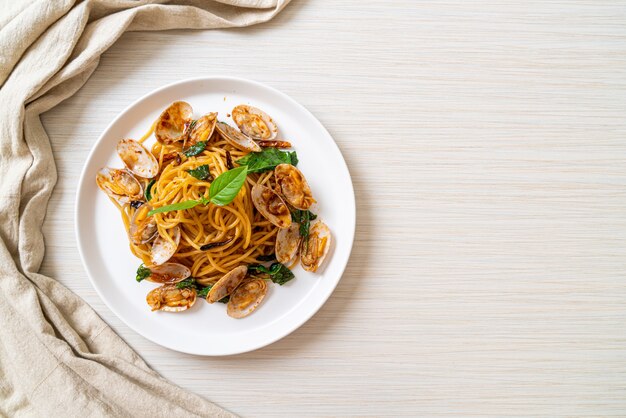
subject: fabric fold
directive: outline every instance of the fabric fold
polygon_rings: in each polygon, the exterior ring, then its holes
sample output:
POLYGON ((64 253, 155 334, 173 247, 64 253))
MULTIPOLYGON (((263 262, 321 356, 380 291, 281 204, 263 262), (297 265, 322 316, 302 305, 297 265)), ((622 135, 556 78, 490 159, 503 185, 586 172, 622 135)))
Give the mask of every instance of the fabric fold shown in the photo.
POLYGON ((75 93, 86 82, 98 65, 99 57, 127 30, 203 29, 247 26, 269 20, 281 10, 290 0, 192 0, 182 1, 67 0, 51 2, 41 0, 19 5, 6 5, 7 15, 0 18, 0 105, 0 213, 0 415, 15 416, 199 416, 230 417, 234 415, 215 405, 168 382, 156 373, 82 300, 54 279, 38 273, 44 253, 42 226, 49 197, 56 182, 56 169, 49 140, 40 121, 40 115, 75 93))

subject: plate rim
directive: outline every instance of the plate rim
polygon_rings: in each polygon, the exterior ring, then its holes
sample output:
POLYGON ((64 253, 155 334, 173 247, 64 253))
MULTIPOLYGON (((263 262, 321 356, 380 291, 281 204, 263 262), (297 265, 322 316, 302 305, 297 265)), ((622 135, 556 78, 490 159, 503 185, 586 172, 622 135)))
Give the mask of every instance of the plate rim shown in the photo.
POLYGON ((345 159, 333 137, 315 115, 305 107, 285 93, 267 84, 241 77, 231 76, 212 75, 181 79, 150 91, 133 101, 117 114, 115 118, 105 127, 91 147, 81 171, 76 188, 74 203, 74 230, 78 251, 83 267, 92 286, 100 298, 112 313, 118 317, 127 327, 139 335, 155 344, 175 351, 194 355, 215 357, 241 354, 257 350, 272 344, 288 336, 307 322, 321 309, 334 292, 346 269, 352 254, 356 229, 356 199, 351 174, 345 159), (98 146, 113 126, 128 112, 140 102, 163 91, 182 84, 191 83, 200 83, 204 81, 215 81, 224 80, 246 84, 250 84, 256 87, 268 90, 273 94, 277 95, 310 116, 314 122, 330 139, 340 157, 347 174, 347 184, 349 188, 352 218, 349 227, 349 246, 347 256, 337 269, 338 277, 328 289, 325 295, 314 302, 314 307, 288 328, 265 340, 262 340, 238 350, 231 350, 213 353, 209 353, 162 343, 151 338, 134 326, 103 296, 103 292, 91 273, 84 253, 79 224, 81 192, 86 178, 86 173, 98 146))

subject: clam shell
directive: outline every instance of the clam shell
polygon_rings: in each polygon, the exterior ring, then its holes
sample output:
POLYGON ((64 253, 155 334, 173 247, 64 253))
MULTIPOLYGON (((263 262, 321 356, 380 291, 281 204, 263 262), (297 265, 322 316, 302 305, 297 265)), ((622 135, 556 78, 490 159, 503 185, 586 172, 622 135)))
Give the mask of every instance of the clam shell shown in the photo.
POLYGON ((266 219, 279 228, 287 228, 291 225, 292 221, 290 212, 287 206, 280 196, 271 189, 262 185, 258 184, 252 188, 251 195, 253 203, 256 208, 266 219))
POLYGON ((243 265, 235 268, 226 274, 217 282, 213 286, 209 292, 206 299, 210 303, 214 303, 231 294, 235 288, 237 288, 245 277, 247 273, 247 266, 243 265))
POLYGON ((163 111, 158 120, 155 129, 155 136, 158 141, 165 144, 168 144, 179 141, 183 141, 186 137, 188 126, 193 117, 193 109, 188 103, 181 101, 176 101, 163 111))
POLYGON ((211 137, 214 131, 216 125, 217 119, 217 113, 213 112, 205 115, 198 119, 189 134, 188 141, 186 145, 188 147, 198 142, 204 141, 208 141, 211 137))
POLYGON ((223 122, 217 122, 216 127, 217 130, 223 138, 233 146, 238 149, 245 151, 258 152, 262 151, 262 148, 253 140, 235 129, 231 126, 223 122))
POLYGON ((160 235, 154 240, 153 245, 151 251, 151 260, 154 265, 160 265, 166 262, 173 256, 177 249, 180 242, 181 237, 181 233, 180 229, 177 225, 174 229, 174 237, 173 235, 174 244, 173 244, 165 238, 160 235))
POLYGON ((238 286, 230 296, 230 299, 227 305, 227 314, 234 318, 242 318, 249 315, 258 307, 265 297, 268 290, 268 286, 265 280, 258 278, 254 278, 245 281, 238 286))
POLYGON ((295 257, 298 252, 300 244, 302 238, 300 234, 300 225, 294 222, 287 228, 282 228, 278 231, 275 246, 275 254, 277 261, 283 264, 287 264, 295 257))
POLYGON ((165 263, 158 266, 149 266, 147 267, 152 273, 145 279, 151 282, 163 284, 175 284, 191 276, 191 272, 190 269, 183 265, 178 263, 165 263))
POLYGON ((238 105, 232 111, 232 118, 242 132, 249 137, 255 140, 272 140, 277 136, 278 130, 277 126, 269 115, 263 111, 255 107, 247 105, 238 105))
POLYGON ((304 241, 301 243, 300 250, 300 259, 302 267, 308 271, 314 272, 318 270, 324 261, 331 245, 332 236, 330 230, 327 225, 320 221, 318 221, 310 227, 309 234, 308 243, 304 241))
POLYGON ((146 301, 153 311, 159 310, 169 312, 179 312, 184 311, 193 306, 196 300, 196 289, 190 288, 178 289, 175 284, 167 284, 160 287, 156 288, 149 292, 146 298, 146 301))
POLYGON ((152 153, 145 148, 142 144, 132 139, 121 139, 117 145, 117 152, 126 167, 134 174, 140 177, 147 178, 153 178, 159 173, 159 166, 158 162, 152 153))
POLYGON ((99 188, 105 192, 109 196, 121 204, 125 204, 133 201, 144 200, 143 193, 143 187, 135 177, 127 169, 114 169, 106 167, 97 172, 96 181, 99 188))
POLYGON ((129 239, 136 245, 145 244, 155 239, 158 235, 158 231, 156 223, 156 219, 152 216, 148 217, 147 214, 152 208, 149 204, 144 204, 136 210, 131 219, 129 229, 129 239))
POLYGON ((280 187, 282 195, 288 203, 297 209, 308 210, 315 201, 312 196, 311 190, 304 176, 300 170, 291 164, 281 164, 275 167, 274 173, 277 183, 280 187))

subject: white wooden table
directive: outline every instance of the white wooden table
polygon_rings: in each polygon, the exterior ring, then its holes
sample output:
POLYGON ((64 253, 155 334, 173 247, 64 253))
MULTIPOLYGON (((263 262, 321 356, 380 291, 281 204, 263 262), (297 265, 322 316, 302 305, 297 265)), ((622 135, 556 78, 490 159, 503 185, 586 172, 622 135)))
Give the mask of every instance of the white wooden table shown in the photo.
POLYGON ((59 182, 50 204, 45 227, 47 254, 42 270, 78 293, 159 372, 172 381, 244 416, 310 416, 539 415, 543 416, 626 415, 626 3, 622 1, 418 1, 296 0, 270 24, 238 30, 126 34, 102 59, 99 69, 79 93, 43 117, 58 162, 59 182), (310 109, 332 133, 347 160, 355 185, 358 209, 357 234, 351 262, 335 294, 312 320, 284 340, 253 353, 225 358, 200 358, 166 350, 132 332, 104 306, 87 279, 77 253, 73 229, 73 207, 78 175, 93 142, 109 122, 130 102, 155 88, 180 79, 210 74, 236 75, 263 81, 289 94, 310 109))

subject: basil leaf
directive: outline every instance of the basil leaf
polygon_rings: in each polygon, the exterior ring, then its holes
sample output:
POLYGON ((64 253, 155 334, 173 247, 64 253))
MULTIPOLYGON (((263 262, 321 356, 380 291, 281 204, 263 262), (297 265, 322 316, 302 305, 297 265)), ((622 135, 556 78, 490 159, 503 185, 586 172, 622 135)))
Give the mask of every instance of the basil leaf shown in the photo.
POLYGON ((235 161, 241 166, 248 166, 248 173, 258 173, 271 170, 280 164, 290 164, 295 166, 298 162, 296 151, 290 152, 282 151, 276 148, 265 148, 260 152, 253 152, 235 161))
POLYGON ((187 171, 190 175, 199 180, 212 180, 212 177, 209 170, 209 166, 210 165, 207 164, 199 166, 197 168, 188 170, 187 171))
POLYGON ((307 246, 308 244, 308 240, 310 225, 310 221, 316 219, 317 215, 313 213, 308 210, 295 210, 291 213, 292 217, 292 220, 300 224, 299 230, 300 234, 304 239, 307 246))
POLYGON ((295 278, 295 276, 291 270, 283 264, 277 262, 272 264, 269 268, 261 265, 248 265, 248 271, 250 272, 263 273, 267 274, 272 281, 273 282, 282 286, 286 283, 295 278))
POLYGON ((196 288, 196 282, 194 278, 193 277, 189 277, 189 278, 183 280, 177 283, 176 284, 176 288, 180 289, 189 288, 196 288))
POLYGON ((140 282, 145 279, 151 275, 151 270, 144 266, 143 262, 138 268, 136 272, 136 282, 140 282))
POLYGON ((197 292, 197 297, 204 298, 206 299, 207 295, 208 297, 208 292, 209 292, 212 286, 208 286, 201 289, 197 292))
POLYGON ((155 179, 151 179, 147 185, 145 191, 145 197, 146 201, 150 201, 152 196, 151 191, 152 188, 156 181, 155 179))
POLYGON ((154 209, 148 212, 148 217, 158 213, 162 213, 172 211, 188 209, 192 208, 202 203, 202 200, 186 200, 188 201, 179 202, 174 204, 168 205, 154 209))
POLYGON ((206 141, 199 141, 183 151, 184 155, 188 157, 195 156, 199 154, 205 150, 206 146, 206 141))
POLYGON ((247 167, 243 166, 224 172, 211 183, 209 191, 209 201, 214 204, 220 206, 226 205, 233 201, 236 196, 245 182, 247 174, 247 167))

